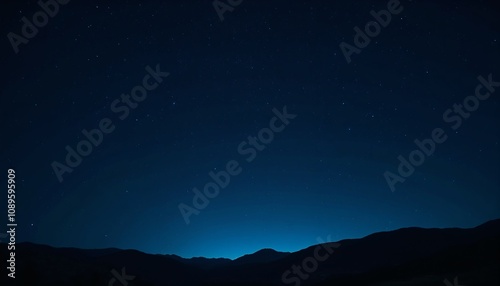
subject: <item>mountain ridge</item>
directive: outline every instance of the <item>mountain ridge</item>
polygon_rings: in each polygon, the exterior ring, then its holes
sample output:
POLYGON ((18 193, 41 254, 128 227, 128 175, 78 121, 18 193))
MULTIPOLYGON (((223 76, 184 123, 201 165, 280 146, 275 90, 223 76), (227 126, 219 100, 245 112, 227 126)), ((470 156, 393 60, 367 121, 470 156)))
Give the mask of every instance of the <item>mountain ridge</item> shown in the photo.
MULTIPOLYGON (((117 248, 94 249, 60 248, 25 242, 16 244, 16 265, 19 277, 15 279, 23 285, 105 285, 112 276, 110 271, 114 269, 118 271, 125 269, 127 274, 134 275, 134 285, 283 285, 282 275, 294 265, 303 266, 303 262, 314 257, 314 250, 325 245, 319 243, 294 252, 279 252, 273 249, 262 249, 233 260, 221 258, 206 258, 202 257, 187 259, 174 255, 150 254, 135 250, 121 250, 117 248)), ((496 219, 472 228, 442 228, 438 229, 414 228, 403 228, 393 231, 373 233, 362 238, 339 240, 339 245, 326 260, 319 263, 317 269, 300 285, 327 285, 331 282, 341 285, 368 285, 373 282, 387 283, 392 279, 409 280, 430 275, 437 281, 454 269, 470 272, 472 276, 487 273, 483 281, 500 281, 493 270, 500 269, 500 252, 498 247, 500 240, 500 219, 496 219)), ((1 243, 0 248, 0 255, 8 255, 6 243, 1 243)), ((0 284, 7 282, 6 277, 0 277, 0 284)))

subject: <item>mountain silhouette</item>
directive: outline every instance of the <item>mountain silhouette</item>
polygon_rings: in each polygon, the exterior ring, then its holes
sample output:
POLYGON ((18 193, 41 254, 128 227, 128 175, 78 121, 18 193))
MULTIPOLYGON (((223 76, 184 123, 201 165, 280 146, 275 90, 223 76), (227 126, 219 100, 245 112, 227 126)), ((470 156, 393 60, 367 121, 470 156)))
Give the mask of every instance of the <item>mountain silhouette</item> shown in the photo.
MULTIPOLYGON (((74 248, 59 248, 30 243, 18 243, 16 249, 16 285, 111 285, 122 285, 116 278, 116 274, 126 273, 130 279, 127 283, 132 286, 137 285, 220 285, 365 285, 446 285, 446 280, 453 285, 456 276, 460 285, 500 285, 500 220, 493 220, 474 228, 466 229, 456 228, 430 229, 411 227, 392 231, 375 233, 359 239, 347 239, 336 242, 313 246, 291 253, 265 249, 232 260, 224 258, 206 258, 200 257, 187 259, 174 255, 149 254, 134 250, 106 249, 89 250, 74 248), (301 267, 302 275, 294 274, 293 265, 301 267), (304 270, 314 268, 310 273, 304 270)), ((0 285, 13 285, 11 279, 3 275, 0 279, 0 285)), ((4 242, 0 247, 1 257, 8 257, 7 246, 4 242)))
POLYGON ((252 254, 248 254, 238 258, 234 260, 231 264, 234 265, 241 265, 253 263, 266 263, 278 260, 283 258, 289 255, 291 253, 287 252, 279 252, 273 249, 265 248, 267 249, 262 249, 252 254))

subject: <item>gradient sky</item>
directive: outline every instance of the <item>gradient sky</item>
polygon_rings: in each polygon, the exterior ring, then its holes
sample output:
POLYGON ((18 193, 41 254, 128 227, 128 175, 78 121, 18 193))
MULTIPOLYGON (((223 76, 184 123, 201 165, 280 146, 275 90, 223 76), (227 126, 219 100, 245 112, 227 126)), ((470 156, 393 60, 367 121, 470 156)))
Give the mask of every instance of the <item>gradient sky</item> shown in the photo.
MULTIPOLYGON (((472 227, 500 216, 499 90, 495 92, 455 131, 442 118, 445 111, 474 93, 480 75, 500 81, 500 24, 498 7, 487 1, 457 1, 438 4, 427 1, 400 1, 404 9, 348 64, 339 46, 342 41, 353 45, 354 26, 362 27, 373 19, 369 11, 385 9, 387 1, 244 1, 220 20, 210 1, 70 1, 15 54, 6 35, 11 31, 20 35, 23 15, 30 19, 40 8, 35 1, 18 1, 2 6, 0 25, 4 38, 0 47, 2 62, 0 118, 3 132, 0 142, 2 183, 8 167, 17 170, 18 241, 84 248, 125 247, 151 253, 173 253, 185 257, 200 256, 233 258, 265 248, 292 252, 317 243, 317 238, 340 240, 403 227, 472 227), (385 171, 397 172, 399 155, 406 157, 416 146, 413 141, 429 138, 434 128, 444 129, 449 138, 392 193, 383 175, 385 171), (193 192, 212 180, 208 173, 223 170, 229 160, 237 160, 243 170, 187 225, 178 208, 179 203, 192 204, 193 192), (53 161, 64 163, 67 145, 74 147, 84 138, 81 131, 97 128, 101 119, 110 117, 116 128, 60 183, 51 165, 53 161), (112 102, 142 82, 147 66, 157 66, 170 74, 122 121, 110 108, 112 102), (274 109, 283 110, 297 115, 251 163, 238 152, 238 145, 269 125, 274 109)), ((0 211, 6 214, 6 203, 0 203, 0 211)))

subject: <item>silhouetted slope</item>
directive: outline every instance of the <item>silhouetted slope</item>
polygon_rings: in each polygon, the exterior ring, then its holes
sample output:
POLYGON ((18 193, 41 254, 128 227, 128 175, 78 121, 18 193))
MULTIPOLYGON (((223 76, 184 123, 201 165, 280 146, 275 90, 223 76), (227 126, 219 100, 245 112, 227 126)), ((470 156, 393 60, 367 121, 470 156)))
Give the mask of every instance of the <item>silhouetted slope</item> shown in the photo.
MULTIPOLYGON (((341 246, 325 261, 320 263, 318 268, 311 277, 301 284, 306 285, 310 282, 318 282, 335 275, 348 275, 353 276, 375 271, 394 268, 417 260, 426 258, 455 247, 456 251, 462 246, 479 244, 486 239, 494 239, 500 235, 500 220, 496 220, 472 229, 461 229, 457 228, 443 229, 404 228, 395 231, 376 233, 360 239, 352 239, 340 241, 341 246)), ((259 264, 236 266, 232 265, 219 270, 214 276, 221 281, 247 281, 256 283, 271 282, 282 285, 281 274, 293 265, 301 265, 303 260, 313 255, 316 246, 312 246, 303 250, 293 253, 282 259, 263 265, 259 264)))
MULTIPOLYGON (((349 239, 340 241, 340 246, 324 261, 318 263, 318 268, 299 285, 441 285, 446 277, 452 281, 457 274, 461 285, 499 285, 500 253, 500 220, 494 220, 472 229, 438 229, 406 228, 393 231, 376 233, 360 239, 349 239)), ((133 250, 106 249, 94 250, 86 250, 74 248, 57 248, 29 243, 19 243, 16 250, 16 285, 107 285, 113 277, 110 271, 114 269, 119 272, 125 267, 125 272, 136 277, 130 285, 263 285, 283 285, 282 274, 294 265, 301 265, 305 258, 312 257, 317 245, 292 253, 277 252, 271 249, 265 249, 241 257, 235 260, 198 258, 186 259, 173 255, 152 255, 133 250)), ((8 254, 6 244, 0 244, 0 254, 5 258, 8 254)), ((0 285, 12 285, 10 280, 5 275, 0 278, 0 285)))
POLYGON ((252 254, 248 254, 238 258, 231 262, 232 265, 241 265, 253 263, 266 263, 274 261, 281 259, 290 255, 290 253, 288 252, 279 252, 275 250, 271 249, 262 249, 252 254))
POLYGON ((451 281, 456 277, 460 278, 459 281, 461 285, 500 285, 500 235, 492 238, 481 240, 476 243, 455 246, 430 256, 407 263, 391 268, 387 268, 356 275, 347 275, 341 274, 333 275, 323 283, 315 284, 319 286, 334 285, 444 285, 442 280, 447 279, 451 281))
MULTIPOLYGON (((202 276, 203 272, 197 268, 182 263, 167 257, 147 254, 133 250, 120 250, 116 251, 102 250, 85 250, 73 248, 56 248, 28 243, 19 243, 16 248, 16 284, 7 284, 13 282, 5 276, 0 277, 0 285, 107 285, 113 277, 110 270, 114 269, 119 273, 125 266, 126 274, 135 276, 134 285, 168 285, 172 283, 180 283, 177 285, 189 285, 202 276)), ((2 257, 7 257, 7 248, 5 244, 0 244, 2 257)))

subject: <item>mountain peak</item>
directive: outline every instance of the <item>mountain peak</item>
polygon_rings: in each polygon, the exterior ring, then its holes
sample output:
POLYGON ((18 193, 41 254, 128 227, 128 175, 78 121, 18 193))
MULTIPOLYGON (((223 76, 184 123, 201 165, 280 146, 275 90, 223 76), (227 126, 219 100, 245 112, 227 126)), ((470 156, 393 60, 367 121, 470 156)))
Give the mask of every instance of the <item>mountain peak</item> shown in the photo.
POLYGON ((254 253, 252 254, 267 253, 279 253, 279 252, 271 248, 264 248, 262 249, 261 249, 257 251, 254 253))
POLYGON ((251 254, 249 254, 239 257, 233 261, 237 264, 260 263, 265 263, 275 261, 287 256, 290 252, 280 252, 270 248, 263 248, 251 254))

